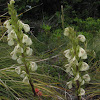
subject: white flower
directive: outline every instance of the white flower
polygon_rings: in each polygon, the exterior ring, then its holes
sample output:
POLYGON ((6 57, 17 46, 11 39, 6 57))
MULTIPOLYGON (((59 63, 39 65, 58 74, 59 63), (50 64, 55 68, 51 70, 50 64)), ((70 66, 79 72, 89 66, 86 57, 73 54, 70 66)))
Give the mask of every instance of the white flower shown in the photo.
POLYGON ((7 20, 4 22, 4 26, 7 26, 5 25, 9 24, 9 20, 7 20))
POLYGON ((37 69, 37 64, 34 62, 30 62, 30 68, 32 71, 36 71, 37 69))
POLYGON ((80 59, 87 59, 87 55, 86 51, 82 48, 80 46, 79 51, 79 52, 78 56, 82 58, 80 59))
POLYGON ((8 33, 9 34, 12 30, 12 26, 8 26, 7 34, 8 33))
POLYGON ((83 79, 81 82, 81 85, 84 85, 85 81, 83 79))
POLYGON ((28 37, 25 33, 23 36, 22 43, 26 43, 27 39, 28 41, 28 37))
POLYGON ((79 96, 84 95, 85 95, 85 90, 82 88, 80 88, 79 92, 79 96))
POLYGON ((18 63, 21 64, 23 63, 21 59, 23 58, 21 57, 20 56, 17 60, 18 63))
POLYGON ((9 54, 11 55, 13 60, 16 60, 17 58, 17 56, 15 52, 13 51, 9 54))
POLYGON ((74 81, 78 80, 80 76, 79 77, 79 73, 77 73, 74 79, 74 81))
POLYGON ((69 59, 71 59, 70 50, 70 49, 66 50, 64 52, 65 57, 69 59))
POLYGON ((16 39, 17 37, 17 36, 14 30, 10 30, 12 31, 8 34, 8 38, 10 39, 12 38, 16 39))
POLYGON ((18 20, 18 24, 20 28, 23 28, 24 23, 20 20, 18 20))
POLYGON ((83 75, 83 79, 87 82, 91 81, 90 80, 90 76, 88 74, 84 74, 86 75, 83 75))
POLYGON ((26 72, 24 71, 22 71, 20 77, 24 78, 26 74, 26 72))
POLYGON ((25 76, 25 78, 23 80, 24 83, 29 83, 29 80, 27 76, 25 76))
POLYGON ((21 69, 19 65, 16 69, 15 67, 15 73, 16 71, 19 75, 21 71, 21 69))
POLYGON ((84 85, 85 81, 81 79, 81 77, 78 79, 81 84, 79 85, 84 85))
POLYGON ((18 43, 16 47, 15 45, 14 52, 19 53, 23 53, 23 48, 21 47, 20 46, 18 43))
POLYGON ((29 37, 27 41, 26 40, 26 45, 31 45, 32 43, 32 41, 29 37))
POLYGON ((70 33, 74 32, 74 29, 71 27, 67 27, 66 29, 65 27, 64 34, 65 36, 69 36, 70 33))
POLYGON ((26 50, 26 54, 30 56, 31 54, 32 56, 32 52, 33 50, 29 47, 27 47, 26 50))
POLYGON ((84 35, 78 35, 78 39, 82 42, 85 42, 86 39, 84 35))
POLYGON ((30 28, 28 24, 23 24, 23 29, 24 27, 25 32, 29 32, 30 30, 30 28))
POLYGON ((73 75, 73 71, 72 73, 73 67, 72 69, 71 64, 66 64, 64 67, 67 69, 64 71, 72 75, 73 75))
POLYGON ((68 59, 68 61, 72 66, 73 64, 78 66, 78 62, 75 56, 71 59, 68 59))
POLYGON ((32 43, 31 39, 25 34, 23 36, 22 43, 26 43, 26 45, 31 45, 32 43))
POLYGON ((10 4, 12 4, 16 2, 14 0, 10 0, 10 4))
POLYGON ((10 46, 14 45, 14 43, 13 39, 9 39, 8 37, 7 41, 8 39, 8 45, 10 46))
POLYGON ((66 68, 66 71, 67 73, 71 71, 71 67, 70 64, 66 64, 64 67, 66 68))
POLYGON ((67 82, 66 84, 70 90, 72 87, 72 81, 67 82))
POLYGON ((80 71, 85 71, 89 69, 89 65, 85 62, 82 62, 82 67, 81 65, 80 71))
POLYGON ((4 26, 8 29, 10 25, 10 24, 9 20, 7 20, 4 22, 4 26))

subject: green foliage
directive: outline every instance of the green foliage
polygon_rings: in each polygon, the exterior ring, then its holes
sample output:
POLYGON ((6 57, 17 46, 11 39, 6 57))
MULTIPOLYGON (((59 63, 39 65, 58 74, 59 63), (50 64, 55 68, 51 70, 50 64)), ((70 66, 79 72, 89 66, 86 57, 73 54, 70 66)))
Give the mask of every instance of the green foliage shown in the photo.
POLYGON ((42 29, 46 32, 50 31, 51 27, 52 26, 46 25, 44 22, 43 24, 42 29))
MULTIPOLYGON (((47 23, 52 23, 54 24, 43 24, 42 27, 39 27, 40 32, 37 32, 36 37, 32 36, 30 36, 32 39, 33 43, 32 47, 35 55, 33 58, 33 56, 29 58, 31 62, 34 58, 37 61, 40 61, 40 62, 38 62, 38 67, 39 67, 36 73, 32 73, 33 81, 37 82, 37 85, 35 84, 36 87, 40 86, 40 90, 42 90, 43 94, 48 96, 41 97, 44 100, 57 100, 53 97, 55 97, 57 91, 60 93, 60 90, 55 90, 50 88, 48 88, 48 83, 53 86, 52 83, 58 83, 59 81, 59 85, 56 85, 56 87, 61 86, 60 88, 64 87, 63 88, 62 91, 64 91, 65 87, 66 82, 70 77, 62 70, 65 63, 67 62, 63 56, 63 52, 64 50, 69 48, 69 40, 63 36, 63 31, 61 27, 61 12, 57 11, 54 16, 54 17, 42 15, 46 21, 45 23, 46 23, 48 19, 52 19, 47 23), (51 57, 57 55, 61 55, 52 59, 51 58, 51 57), (50 91, 55 94, 52 96, 48 91, 50 91), (41 61, 41 59, 48 59, 41 62, 41 61), (49 90, 45 92, 45 89, 49 90)), ((63 0, 62 4, 64 4, 64 9, 65 27, 70 26, 72 26, 78 31, 77 34, 84 34, 87 40, 87 51, 89 58, 85 61, 89 62, 90 68, 90 73, 92 80, 89 86, 86 85, 87 89, 86 94, 87 92, 87 96, 91 94, 94 94, 90 97, 93 97, 98 98, 99 92, 98 88, 100 87, 99 67, 100 63, 99 61, 100 57, 100 19, 96 19, 88 16, 98 17, 99 13, 94 14, 94 11, 97 12, 99 11, 95 9, 98 7, 99 1, 95 2, 91 0, 91 5, 89 5, 90 0, 85 1, 81 0, 74 0, 70 1, 63 0), (94 54, 93 49, 96 53, 96 58, 94 58, 94 54), (88 11, 92 7, 91 12, 88 11), (87 11, 88 4, 89 6, 89 7, 87 11), (97 6, 93 6, 94 4, 97 6)), ((0 77, 10 89, 10 93, 0 82, 0 98, 6 100, 8 99, 15 100, 11 92, 15 94, 17 96, 23 99, 24 99, 28 98, 29 100, 34 99, 34 100, 38 100, 38 98, 33 98, 30 87, 26 84, 22 84, 22 79, 14 72, 13 71, 14 67, 12 70, 9 67, 14 64, 17 66, 16 61, 11 60, 11 58, 9 54, 12 50, 12 48, 7 45, 7 42, 1 42, 0 40, 0 77), (4 68, 8 68, 7 70, 4 70, 4 68)), ((16 7, 14 8, 18 9, 18 12, 21 13, 27 9, 25 5, 29 5, 33 7, 38 4, 40 0, 16 0, 16 7)), ((31 17, 29 16, 28 15, 29 13, 33 13, 32 18, 34 13, 34 16, 38 10, 38 14, 41 8, 42 10, 42 6, 36 8, 28 13, 28 11, 24 14, 27 15, 26 21, 23 18, 23 22, 24 21, 29 24, 31 21, 27 20, 31 17)), ((4 4, 4 3, 9 1, 5 0, 0 0, 0 4, 4 4)), ((33 22, 37 19, 37 15, 33 22)), ((71 96, 73 91, 70 91, 71 96)), ((68 90, 67 92, 70 90, 66 89, 68 90)))
POLYGON ((100 30, 100 19, 94 19, 91 17, 90 17, 85 20, 80 19, 76 17, 77 18, 73 19, 72 24, 74 25, 76 29, 81 31, 88 32, 95 34, 96 32, 100 30))

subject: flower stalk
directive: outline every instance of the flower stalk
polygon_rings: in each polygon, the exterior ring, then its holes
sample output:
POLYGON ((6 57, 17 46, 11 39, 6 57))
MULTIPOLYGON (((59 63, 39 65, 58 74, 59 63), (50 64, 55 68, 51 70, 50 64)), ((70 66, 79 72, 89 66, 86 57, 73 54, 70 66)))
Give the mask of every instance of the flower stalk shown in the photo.
POLYGON ((67 81, 67 85, 70 90, 72 88, 72 84, 77 87, 75 88, 76 90, 77 100, 81 100, 81 96, 84 95, 85 95, 85 90, 82 88, 80 88, 84 85, 85 81, 86 83, 90 81, 90 76, 87 74, 83 75, 83 71, 85 74, 86 72, 89 68, 89 65, 85 62, 82 61, 85 59, 87 59, 87 54, 85 50, 79 45, 79 42, 85 42, 86 39, 84 35, 80 35, 76 36, 76 31, 75 33, 74 28, 70 27, 66 27, 68 28, 65 28, 64 33, 64 35, 68 37, 70 39, 72 47, 69 49, 64 51, 64 54, 65 56, 68 60, 68 64, 65 65, 66 71, 69 75, 70 73, 70 77, 71 75, 72 77, 68 83, 67 81))
POLYGON ((8 39, 8 45, 11 46, 16 45, 14 49, 10 54, 11 55, 13 60, 18 60, 16 61, 20 64, 24 64, 25 70, 21 70, 21 68, 19 65, 16 69, 15 67, 15 72, 17 72, 20 76, 21 77, 23 78, 23 82, 29 84, 30 84, 30 85, 32 89, 32 93, 33 91, 34 96, 36 96, 36 94, 33 83, 31 77, 30 73, 31 71, 35 71, 37 70, 37 66, 35 62, 31 62, 26 59, 28 55, 29 56, 33 55, 32 54, 32 50, 33 51, 30 47, 31 43, 32 45, 32 40, 27 36, 29 35, 24 34, 30 31, 30 28, 28 24, 24 24, 22 21, 18 20, 18 18, 16 10, 14 9, 14 5, 15 1, 14 0, 10 0, 10 4, 9 2, 8 7, 9 13, 11 17, 12 18, 4 22, 4 26, 8 29, 7 32, 8 32, 8 36, 7 41, 8 39))

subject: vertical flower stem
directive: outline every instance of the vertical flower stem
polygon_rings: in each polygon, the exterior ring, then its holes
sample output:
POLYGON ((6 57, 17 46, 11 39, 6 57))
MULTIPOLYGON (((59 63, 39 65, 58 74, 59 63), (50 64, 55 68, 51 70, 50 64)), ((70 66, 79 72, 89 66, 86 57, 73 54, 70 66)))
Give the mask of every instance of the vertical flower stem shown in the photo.
MULTIPOLYGON (((26 61, 24 58, 24 63, 26 72, 29 76, 28 79, 29 77, 29 83, 31 87, 32 91, 34 95, 35 97, 36 95, 36 94, 33 83, 32 84, 32 79, 31 79, 28 67, 26 63, 26 61)), ((25 59, 24 53, 22 55, 23 59, 24 57, 25 59)))
POLYGON ((77 100, 81 100, 81 96, 79 96, 78 92, 80 85, 78 80, 76 81, 77 87, 77 100))
MULTIPOLYGON (((81 100, 81 95, 80 97, 78 91, 80 87, 80 83, 79 80, 76 80, 76 82, 77 88, 76 86, 77 92, 77 100, 81 100)), ((77 65, 76 68, 77 73, 79 69, 77 65)))

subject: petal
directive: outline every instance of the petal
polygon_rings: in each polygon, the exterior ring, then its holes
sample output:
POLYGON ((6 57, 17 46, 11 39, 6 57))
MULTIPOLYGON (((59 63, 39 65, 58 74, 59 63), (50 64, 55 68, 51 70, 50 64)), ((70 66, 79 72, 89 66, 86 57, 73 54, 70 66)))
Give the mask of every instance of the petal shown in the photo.
POLYGON ((23 27, 25 31, 25 32, 29 32, 30 30, 30 28, 28 24, 24 24, 23 27))
POLYGON ((77 73, 75 79, 74 77, 74 81, 78 80, 80 76, 79 77, 79 73, 77 73))
POLYGON ((16 71, 19 75, 21 71, 21 69, 19 65, 16 69, 15 67, 15 73, 16 71))
POLYGON ((78 39, 82 42, 85 42, 86 39, 84 35, 78 35, 78 39))
POLYGON ((26 54, 30 56, 32 55, 32 51, 34 51, 29 47, 27 47, 26 50, 26 54))
POLYGON ((14 45, 14 43, 13 39, 9 39, 11 40, 8 40, 8 45, 10 46, 14 45))
POLYGON ((24 78, 26 74, 26 72, 24 71, 22 71, 20 77, 24 78))
POLYGON ((85 90, 82 88, 80 88, 79 92, 79 96, 84 95, 85 95, 85 90))
POLYGON ((21 59, 21 58, 20 56, 17 60, 18 63, 21 64, 23 63, 21 59))
POLYGON ((89 65, 85 62, 82 62, 82 67, 81 65, 80 71, 85 71, 89 69, 89 65))
POLYGON ((72 87, 72 81, 67 82, 66 84, 70 90, 72 87))
POLYGON ((37 69, 37 64, 34 62, 30 62, 30 68, 32 71, 36 71, 37 69))
POLYGON ((89 75, 88 74, 84 74, 86 75, 83 75, 83 79, 87 82, 89 82, 91 80, 89 75))
POLYGON ((23 80, 24 83, 29 83, 29 80, 27 76, 25 76, 25 78, 23 80))

